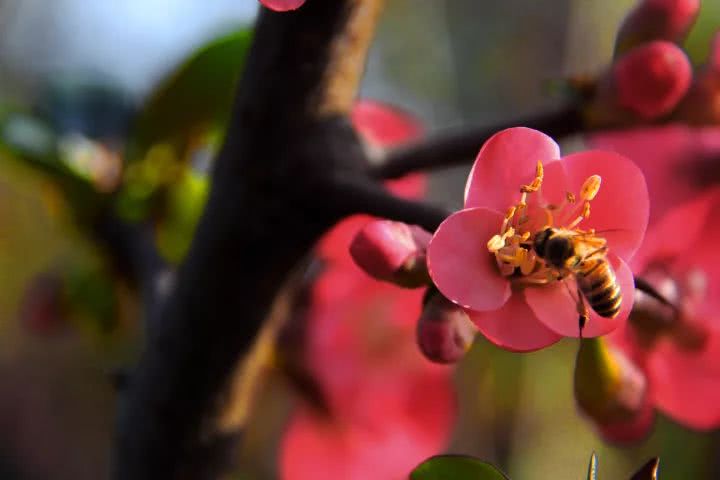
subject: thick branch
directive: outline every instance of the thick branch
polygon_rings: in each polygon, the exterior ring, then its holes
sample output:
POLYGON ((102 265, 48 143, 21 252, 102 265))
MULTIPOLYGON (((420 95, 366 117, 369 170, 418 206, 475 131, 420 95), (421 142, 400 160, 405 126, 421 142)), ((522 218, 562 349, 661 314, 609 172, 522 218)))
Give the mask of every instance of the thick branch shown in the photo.
POLYGON ((337 191, 330 196, 337 199, 337 207, 349 213, 358 212, 420 226, 433 233, 451 212, 444 208, 420 201, 404 199, 394 195, 378 183, 375 183, 364 177, 357 177, 351 178, 343 177, 335 180, 332 185, 337 191))
POLYGON ((517 119, 492 126, 465 127, 440 133, 420 141, 388 151, 371 169, 371 173, 374 177, 386 179, 397 178, 414 171, 441 168, 470 163, 474 160, 482 144, 494 134, 503 129, 516 126, 524 126, 540 130, 554 138, 558 138, 582 131, 583 125, 579 111, 573 106, 568 106, 558 110, 526 118, 517 119))
POLYGON ((239 90, 227 137, 216 163, 210 197, 186 260, 178 271, 175 288, 166 301, 123 399, 118 423, 113 478, 127 480, 195 478, 216 478, 234 443, 233 435, 215 449, 207 430, 218 423, 223 393, 232 386, 232 375, 242 356, 249 351, 289 273, 324 231, 334 224, 342 214, 332 198, 319 198, 322 193, 334 190, 329 186, 337 171, 365 174, 364 151, 344 115, 351 104, 363 62, 370 35, 356 33, 371 31, 377 15, 366 14, 377 9, 381 0, 309 0, 299 11, 280 14, 262 10, 239 90), (352 42, 354 49, 338 48, 338 42, 352 42), (335 75, 348 77, 337 81, 335 75))

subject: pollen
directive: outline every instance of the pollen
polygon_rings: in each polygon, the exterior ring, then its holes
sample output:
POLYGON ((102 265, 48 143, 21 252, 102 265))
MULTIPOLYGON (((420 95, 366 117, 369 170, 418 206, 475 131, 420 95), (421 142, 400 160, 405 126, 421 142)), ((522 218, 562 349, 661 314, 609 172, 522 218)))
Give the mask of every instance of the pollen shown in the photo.
POLYGON ((538 161, 534 177, 530 183, 520 185, 518 202, 508 207, 502 221, 499 232, 489 239, 486 246, 489 252, 494 255, 500 274, 524 285, 542 285, 562 279, 557 272, 533 251, 533 241, 537 233, 549 227, 571 230, 587 235, 588 231, 580 229, 580 224, 590 216, 591 202, 599 192, 601 185, 601 176, 592 174, 583 183, 579 192, 566 192, 561 203, 554 205, 543 203, 540 192, 542 188, 544 177, 543 163, 538 161), (528 200, 532 198, 536 200, 528 207, 528 200))

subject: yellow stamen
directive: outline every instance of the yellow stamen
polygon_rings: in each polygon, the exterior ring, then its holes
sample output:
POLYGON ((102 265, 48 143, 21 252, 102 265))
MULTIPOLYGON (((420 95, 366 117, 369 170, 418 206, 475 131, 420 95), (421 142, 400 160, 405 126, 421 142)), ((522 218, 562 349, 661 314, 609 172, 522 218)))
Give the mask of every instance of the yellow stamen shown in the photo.
POLYGON ((503 236, 495 234, 487 243, 487 247, 490 252, 495 253, 501 248, 505 245, 505 239, 503 236))
POLYGON ((594 199, 598 192, 600 188, 601 184, 601 177, 598 175, 592 175, 586 179, 581 188, 580 194, 582 199, 588 201, 594 199))
POLYGON ((541 161, 537 161, 536 174, 534 179, 529 185, 525 185, 521 186, 521 193, 530 193, 538 191, 540 189, 543 179, 544 175, 544 171, 543 166, 541 161))

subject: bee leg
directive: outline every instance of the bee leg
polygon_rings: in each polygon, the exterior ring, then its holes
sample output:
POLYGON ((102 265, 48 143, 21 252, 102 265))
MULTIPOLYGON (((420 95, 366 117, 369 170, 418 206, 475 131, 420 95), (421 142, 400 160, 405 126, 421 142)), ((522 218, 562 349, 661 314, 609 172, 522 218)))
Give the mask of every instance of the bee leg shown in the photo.
POLYGON ((577 292, 577 296, 578 300, 576 305, 579 316, 578 325, 579 323, 579 337, 582 338, 582 333, 584 328, 586 324, 589 319, 589 312, 583 296, 578 287, 577 292))
POLYGON ((566 281, 563 281, 566 287, 571 298, 575 301, 576 305, 576 309, 579 315, 578 323, 579 327, 579 337, 582 338, 582 333, 584 328, 586 324, 589 319, 589 312, 585 303, 584 298, 578 287, 576 290, 576 294, 573 294, 572 291, 566 281))

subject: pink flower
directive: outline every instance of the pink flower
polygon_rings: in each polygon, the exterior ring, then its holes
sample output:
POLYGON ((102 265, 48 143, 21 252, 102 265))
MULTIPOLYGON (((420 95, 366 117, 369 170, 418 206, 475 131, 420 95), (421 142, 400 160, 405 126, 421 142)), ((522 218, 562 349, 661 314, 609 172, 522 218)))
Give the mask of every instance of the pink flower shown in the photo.
POLYGON ((643 244, 632 264, 634 270, 677 306, 679 311, 645 310, 646 300, 639 296, 638 305, 626 327, 612 334, 610 340, 644 369, 649 380, 652 401, 656 407, 680 423, 698 429, 708 429, 720 426, 720 312, 720 252, 717 248, 720 236, 720 189, 714 188, 689 201, 670 209, 655 225, 650 228, 643 244))
POLYGON ((623 52, 639 44, 653 40, 666 40, 674 42, 681 42, 694 22, 700 9, 700 0, 641 0, 628 15, 621 25, 616 41, 617 45, 616 50, 623 52))
POLYGON ((440 225, 428 246, 428 266, 431 277, 438 288, 448 299, 465 308, 482 333, 498 346, 517 351, 531 351, 553 344, 563 336, 579 336, 579 310, 587 310, 587 306, 580 308, 572 272, 550 266, 535 249, 538 234, 550 226, 564 228, 566 233, 581 236, 593 258, 604 257, 603 245, 608 246, 606 256, 613 269, 622 299, 614 318, 605 318, 590 310, 583 335, 588 337, 606 334, 624 322, 631 308, 634 290, 632 273, 626 264, 640 244, 646 227, 649 207, 646 185, 640 170, 626 158, 610 152, 591 151, 572 154, 561 159, 558 145, 539 131, 518 127, 499 132, 486 142, 480 151, 466 184, 464 209, 453 214, 440 225))
POLYGON ((265 7, 275 11, 283 12, 300 8, 305 2, 305 0, 260 0, 260 3, 265 7))
POLYGON ((455 404, 449 369, 431 363, 422 356, 415 341, 415 324, 420 314, 422 295, 421 290, 406 290, 371 279, 355 267, 343 263, 324 272, 315 287, 309 313, 307 363, 326 397, 331 416, 327 418, 302 408, 294 414, 282 443, 280 459, 281 478, 288 480, 311 478, 315 480, 342 478, 355 479, 368 478, 403 479, 414 466, 428 456, 439 453, 447 440, 455 414, 455 404))
POLYGON ((706 187, 712 180, 711 162, 720 158, 720 127, 710 127, 694 128, 677 124, 647 127, 629 130, 600 132, 589 135, 586 141, 590 147, 614 151, 634 161, 643 172, 651 199, 650 216, 650 224, 663 217, 666 211, 675 205, 694 198, 700 189, 706 187))

